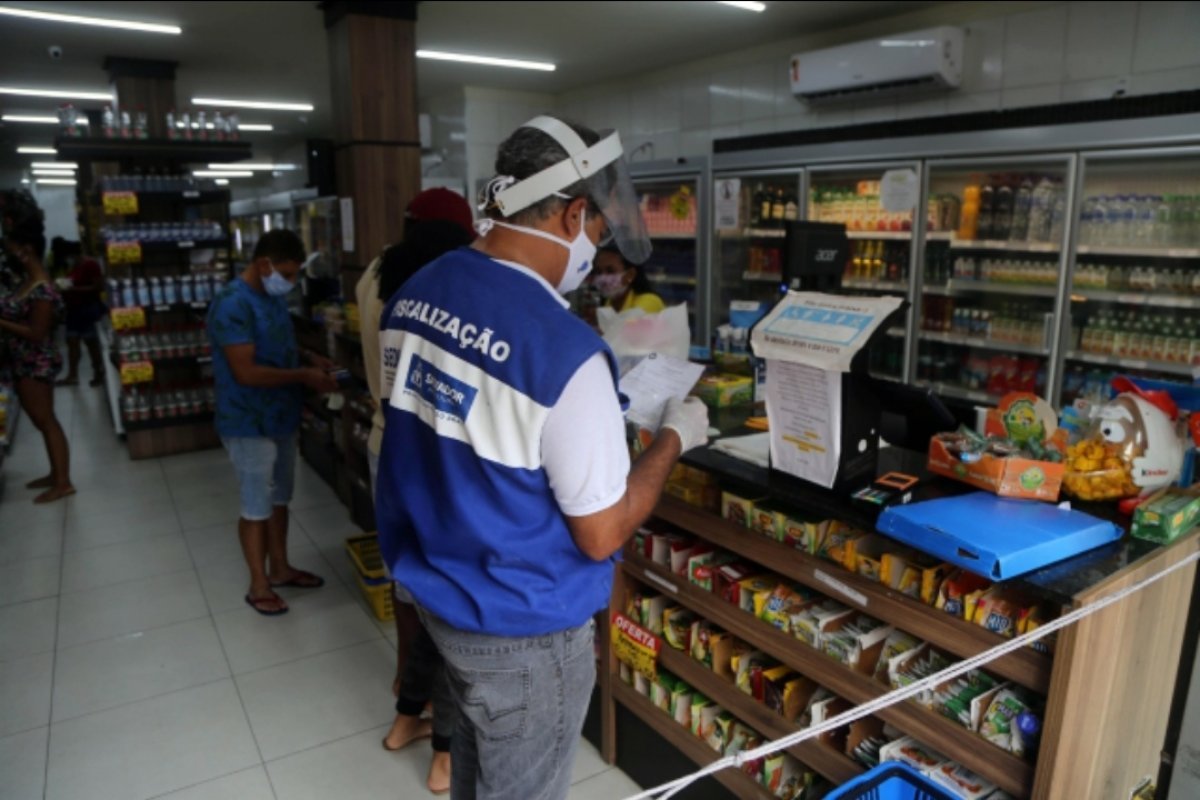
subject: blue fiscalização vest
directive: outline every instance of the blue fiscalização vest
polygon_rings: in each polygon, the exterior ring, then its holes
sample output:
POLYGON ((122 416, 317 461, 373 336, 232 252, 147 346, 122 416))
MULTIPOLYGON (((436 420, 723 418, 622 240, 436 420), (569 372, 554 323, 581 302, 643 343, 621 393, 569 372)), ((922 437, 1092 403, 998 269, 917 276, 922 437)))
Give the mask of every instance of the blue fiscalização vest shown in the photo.
POLYGON ((607 354, 615 386, 618 379, 615 360, 601 338, 560 304, 540 281, 468 247, 439 258, 414 275, 387 304, 381 322, 381 350, 384 369, 385 427, 377 481, 376 508, 381 549, 394 578, 424 607, 458 629, 501 636, 536 636, 580 625, 609 602, 613 560, 596 562, 578 550, 540 464, 541 433, 548 414, 577 368, 599 351, 607 354))

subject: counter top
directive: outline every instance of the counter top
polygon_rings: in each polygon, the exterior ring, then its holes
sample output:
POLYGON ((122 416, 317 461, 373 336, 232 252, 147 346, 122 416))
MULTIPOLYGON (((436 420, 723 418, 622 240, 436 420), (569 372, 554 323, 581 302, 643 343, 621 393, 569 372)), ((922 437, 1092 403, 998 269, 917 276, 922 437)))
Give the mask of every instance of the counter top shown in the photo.
MULTIPOLYGON (((760 497, 764 494, 784 506, 839 520, 864 530, 874 531, 880 510, 852 500, 848 497, 784 474, 750 464, 709 448, 703 448, 686 453, 682 463, 713 473, 723 485, 742 488, 760 497)), ((1004 582, 1018 589, 1065 606, 1071 604, 1075 596, 1109 578, 1163 546, 1128 536, 1130 519, 1120 515, 1114 504, 1092 503, 1072 503, 1075 509, 1112 522, 1126 530, 1126 535, 1120 540, 1004 582)), ((966 484, 931 474, 925 470, 926 453, 885 446, 880 452, 877 475, 896 470, 918 476, 923 480, 914 491, 913 503, 977 490, 966 484)), ((744 422, 751 414, 751 408, 724 409, 712 416, 712 423, 726 435, 741 435, 755 432, 744 428, 744 422)))

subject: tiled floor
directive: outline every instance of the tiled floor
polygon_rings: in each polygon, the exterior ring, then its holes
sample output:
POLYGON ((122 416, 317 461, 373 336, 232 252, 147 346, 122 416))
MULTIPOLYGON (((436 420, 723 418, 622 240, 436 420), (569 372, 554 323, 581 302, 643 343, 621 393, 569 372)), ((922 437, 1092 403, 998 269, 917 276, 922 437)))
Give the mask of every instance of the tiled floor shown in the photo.
MULTIPOLYGON (((389 755, 378 744, 392 716, 390 687, 394 671, 394 629, 373 619, 358 596, 340 544, 353 527, 333 493, 301 460, 289 548, 297 565, 328 576, 328 586, 316 592, 285 591, 293 611, 277 620, 261 617, 241 602, 247 582, 234 527, 238 511, 235 487, 222 450, 133 463, 111 429, 106 402, 98 389, 58 389, 55 406, 70 438, 76 496, 56 505, 34 506, 23 483, 48 471, 38 432, 23 418, 3 468, 7 476, 0 500, 0 800, 226 800, 372 800, 426 797, 427 744, 389 755)), ((573 800, 619 800, 640 790, 627 776, 605 764, 585 741, 574 767, 573 800)))

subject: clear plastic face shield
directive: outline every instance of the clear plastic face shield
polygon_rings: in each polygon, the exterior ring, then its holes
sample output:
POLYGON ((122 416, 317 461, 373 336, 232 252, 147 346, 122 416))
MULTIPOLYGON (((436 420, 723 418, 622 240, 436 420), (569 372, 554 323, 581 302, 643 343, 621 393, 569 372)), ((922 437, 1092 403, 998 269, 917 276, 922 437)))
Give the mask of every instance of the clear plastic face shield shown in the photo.
POLYGON ((651 253, 651 244, 645 228, 637 197, 624 157, 619 135, 616 131, 604 131, 596 143, 589 148, 571 127, 553 117, 539 116, 523 125, 541 130, 556 140, 569 155, 566 159, 522 181, 513 183, 494 195, 495 205, 505 217, 509 217, 550 196, 581 180, 586 181, 588 196, 599 209, 607 224, 608 234, 600 244, 605 244, 610 236, 628 262, 639 264, 644 263, 651 253))

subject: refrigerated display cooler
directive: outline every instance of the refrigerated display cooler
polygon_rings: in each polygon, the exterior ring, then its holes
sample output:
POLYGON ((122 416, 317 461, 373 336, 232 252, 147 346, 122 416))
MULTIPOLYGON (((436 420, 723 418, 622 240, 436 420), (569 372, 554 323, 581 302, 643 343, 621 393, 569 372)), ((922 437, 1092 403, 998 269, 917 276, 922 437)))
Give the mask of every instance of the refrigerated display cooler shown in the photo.
POLYGON ((865 141, 843 141, 761 150, 739 150, 719 141, 713 159, 714 193, 729 179, 740 179, 739 224, 714 231, 714 323, 735 297, 772 295, 777 283, 756 291, 751 246, 770 249, 773 233, 751 223, 768 207, 754 198, 780 195, 801 187, 801 218, 845 223, 852 246, 841 288, 847 293, 904 295, 912 305, 906 322, 872 358, 875 374, 925 386, 964 406, 994 404, 1007 390, 1034 390, 1059 407, 1081 397, 1105 397, 1111 377, 1119 373, 1191 384, 1200 371, 1200 114, 1180 115, 865 141), (886 214, 876 199, 886 171, 910 167, 920 176, 919 215, 886 214))

